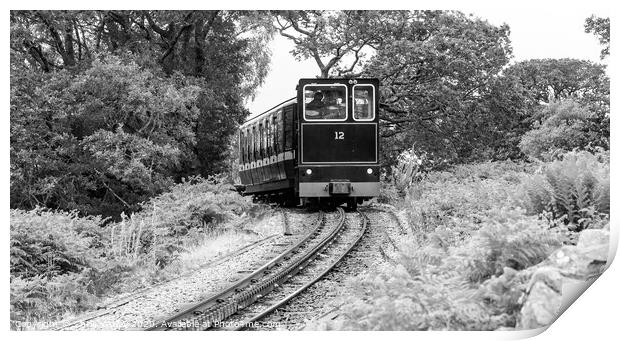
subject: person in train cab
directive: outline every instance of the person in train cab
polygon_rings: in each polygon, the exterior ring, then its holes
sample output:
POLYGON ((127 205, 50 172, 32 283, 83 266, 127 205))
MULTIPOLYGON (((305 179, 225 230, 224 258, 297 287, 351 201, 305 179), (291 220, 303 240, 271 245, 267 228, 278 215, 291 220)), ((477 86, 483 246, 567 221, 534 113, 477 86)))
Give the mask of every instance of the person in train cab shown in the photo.
POLYGON ((313 100, 306 105, 306 109, 309 110, 317 110, 317 111, 325 106, 325 103, 322 102, 324 95, 319 91, 318 91, 314 93, 314 95, 313 100))
POLYGON ((345 111, 344 103, 340 92, 336 91, 330 91, 325 94, 325 100, 324 100, 326 108, 322 114, 321 118, 328 119, 339 119, 344 118, 345 114, 344 109, 345 111))
POLYGON ((358 119, 366 119, 370 118, 370 110, 369 105, 371 104, 367 97, 366 98, 366 93, 356 91, 355 96, 355 118, 358 119))

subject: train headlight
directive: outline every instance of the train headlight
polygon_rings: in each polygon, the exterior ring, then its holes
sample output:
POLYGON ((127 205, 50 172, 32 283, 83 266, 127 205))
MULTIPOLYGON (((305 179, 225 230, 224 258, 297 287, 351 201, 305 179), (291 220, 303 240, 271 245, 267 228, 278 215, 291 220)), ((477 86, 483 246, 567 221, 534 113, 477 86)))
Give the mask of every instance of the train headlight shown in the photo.
POLYGON ((311 175, 312 174, 312 170, 311 169, 307 169, 306 172, 307 175, 311 175))
POLYGON ((370 175, 373 173, 373 169, 372 168, 368 168, 367 170, 367 174, 370 175))

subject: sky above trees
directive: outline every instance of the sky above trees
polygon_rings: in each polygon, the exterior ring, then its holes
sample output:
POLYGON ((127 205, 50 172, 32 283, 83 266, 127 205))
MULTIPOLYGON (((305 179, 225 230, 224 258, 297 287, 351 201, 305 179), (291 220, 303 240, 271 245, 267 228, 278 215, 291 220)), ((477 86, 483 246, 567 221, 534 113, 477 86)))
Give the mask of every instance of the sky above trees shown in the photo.
MULTIPOLYGON (((551 3, 545 6, 537 6, 536 11, 529 7, 518 6, 497 8, 479 6, 462 7, 457 6, 453 8, 487 20, 494 25, 508 24, 510 28, 510 37, 514 56, 513 61, 520 61, 538 58, 571 58, 588 60, 594 62, 606 64, 607 60, 600 61, 600 54, 601 48, 595 36, 584 31, 584 25, 586 18, 593 14, 603 17, 609 17, 609 12, 600 8, 558 7, 551 3)), ((295 96, 295 86, 299 78, 310 78, 319 74, 319 70, 314 60, 310 59, 298 61, 289 52, 295 47, 293 42, 279 35, 275 35, 270 45, 272 53, 271 69, 264 83, 259 89, 253 101, 248 101, 247 106, 252 114, 259 114, 284 100, 295 96)))

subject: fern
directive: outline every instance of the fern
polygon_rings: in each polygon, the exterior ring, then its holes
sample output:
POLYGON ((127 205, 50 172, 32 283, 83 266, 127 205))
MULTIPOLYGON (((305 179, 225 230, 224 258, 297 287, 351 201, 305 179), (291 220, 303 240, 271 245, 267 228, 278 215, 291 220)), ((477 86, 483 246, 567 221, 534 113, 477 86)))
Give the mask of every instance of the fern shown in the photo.
POLYGON ((540 214, 546 211, 552 213, 552 219, 562 219, 564 224, 574 226, 574 230, 578 231, 589 226, 589 222, 595 214, 609 214, 609 163, 601 162, 599 157, 587 152, 566 153, 562 160, 556 161, 547 165, 542 175, 535 175, 528 178, 524 185, 524 191, 526 198, 527 206, 530 212, 540 214))
POLYGON ((601 178, 595 190, 593 195, 595 203, 595 207, 597 207, 599 212, 610 215, 610 182, 609 173, 607 173, 606 176, 601 178))
POLYGON ((420 180, 422 164, 427 161, 426 154, 419 156, 415 153, 414 148, 406 150, 398 156, 396 166, 392 166, 392 179, 395 187, 399 193, 404 193, 415 180, 420 180))
POLYGON ((550 253, 561 245, 561 236, 554 231, 550 231, 539 221, 532 217, 523 216, 524 211, 508 209, 495 210, 491 219, 483 223, 483 227, 478 230, 467 243, 454 249, 451 258, 447 260, 442 269, 446 271, 453 269, 467 278, 472 282, 481 282, 495 275, 500 275, 506 267, 518 270, 537 264, 546 258, 550 253))

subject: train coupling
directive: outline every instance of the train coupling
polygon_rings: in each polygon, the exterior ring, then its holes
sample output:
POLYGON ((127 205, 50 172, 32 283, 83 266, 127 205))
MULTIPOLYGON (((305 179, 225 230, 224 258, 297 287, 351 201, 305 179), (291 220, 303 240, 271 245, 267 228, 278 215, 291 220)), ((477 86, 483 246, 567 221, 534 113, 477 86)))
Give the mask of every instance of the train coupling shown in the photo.
POLYGON ((346 195, 351 194, 351 193, 353 189, 352 184, 348 181, 331 181, 328 185, 328 191, 330 195, 346 195))

